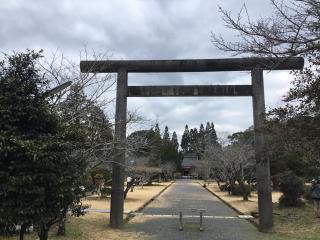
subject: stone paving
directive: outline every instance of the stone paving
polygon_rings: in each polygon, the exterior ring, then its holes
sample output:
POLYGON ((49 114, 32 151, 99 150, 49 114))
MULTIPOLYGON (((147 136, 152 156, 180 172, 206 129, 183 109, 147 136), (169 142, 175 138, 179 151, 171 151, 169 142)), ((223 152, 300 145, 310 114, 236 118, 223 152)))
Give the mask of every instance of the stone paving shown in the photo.
POLYGON ((254 226, 246 220, 237 218, 238 214, 198 184, 188 180, 180 180, 175 183, 154 201, 143 210, 141 214, 134 217, 127 226, 126 230, 130 232, 135 232, 140 239, 148 239, 161 240, 165 239, 170 240, 209 239, 212 240, 216 239, 227 240, 242 240, 264 239, 264 234, 258 232, 254 226), (189 219, 195 220, 195 223, 186 223, 183 231, 178 231, 178 215, 177 208, 190 208, 205 209, 204 226, 204 231, 199 231, 199 217, 191 217, 196 213, 187 210, 186 215, 190 215, 189 219))

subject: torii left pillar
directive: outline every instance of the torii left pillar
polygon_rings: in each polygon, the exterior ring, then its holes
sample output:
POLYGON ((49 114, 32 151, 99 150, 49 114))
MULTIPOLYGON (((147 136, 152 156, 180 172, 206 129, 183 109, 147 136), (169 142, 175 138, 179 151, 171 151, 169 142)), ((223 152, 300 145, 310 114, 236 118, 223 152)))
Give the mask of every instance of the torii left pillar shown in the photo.
POLYGON ((115 128, 115 134, 114 138, 115 146, 115 161, 112 168, 112 183, 111 202, 110 223, 110 227, 115 228, 121 228, 123 224, 124 188, 124 172, 125 160, 126 138, 126 123, 127 101, 128 74, 126 69, 119 69, 117 72, 117 82, 116 105, 115 128))

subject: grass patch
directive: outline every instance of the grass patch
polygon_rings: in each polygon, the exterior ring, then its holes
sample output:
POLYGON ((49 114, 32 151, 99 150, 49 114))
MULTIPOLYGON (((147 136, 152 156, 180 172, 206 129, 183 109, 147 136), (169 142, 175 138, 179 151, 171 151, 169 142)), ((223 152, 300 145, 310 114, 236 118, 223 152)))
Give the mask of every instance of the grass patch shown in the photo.
MULTIPOLYGON (((74 217, 67 218, 66 231, 66 236, 57 236, 57 226, 53 226, 50 231, 48 239, 57 240, 102 240, 106 239, 110 240, 114 240, 127 239, 125 240, 141 239, 133 229, 129 230, 129 226, 127 223, 122 230, 111 229, 108 225, 109 223, 109 213, 102 213, 90 212, 78 218, 74 217)), ((134 211, 170 184, 170 182, 164 182, 166 183, 155 184, 151 186, 136 187, 133 192, 129 192, 124 206, 125 210, 134 211)), ((95 198, 82 200, 84 204, 89 204, 91 208, 107 210, 110 206, 110 198, 104 199, 95 198)), ((37 234, 34 232, 29 234, 25 234, 25 240, 33 240, 38 239, 37 234)), ((18 234, 10 237, 6 237, 0 236, 0 240, 10 240, 19 239, 18 234)))
MULTIPOLYGON (((281 196, 281 192, 273 192, 272 197, 274 204, 273 203, 274 221, 274 233, 263 235, 268 240, 320 240, 320 218, 316 218, 312 203, 307 203, 301 207, 280 207, 278 201, 279 197, 281 196)), ((241 197, 237 196, 231 196, 226 192, 221 192, 218 187, 216 183, 212 183, 207 187, 222 199, 228 203, 239 211, 245 214, 249 214, 254 211, 257 211, 257 194, 253 192, 249 198, 249 201, 243 201, 241 197)))
MULTIPOLYGON (((126 239, 130 240, 135 239, 136 236, 130 232, 126 231, 126 227, 120 230, 111 229, 108 225, 109 221, 109 215, 104 213, 89 213, 84 216, 76 218, 77 217, 72 217, 67 220, 66 231, 66 236, 57 236, 57 226, 52 227, 49 233, 49 240, 73 240, 75 239, 80 240, 101 240, 106 239, 111 240, 126 239)), ((32 233, 30 234, 26 234, 25 237, 26 240, 33 240, 37 239, 37 233, 32 233)), ((9 240, 18 239, 18 235, 10 237, 0 237, 0 240, 9 240)))
POLYGON ((304 206, 299 208, 295 207, 291 207, 281 208, 278 204, 274 204, 274 228, 275 234, 278 238, 276 239, 289 239, 300 240, 304 239, 313 240, 320 240, 320 218, 316 218, 313 208, 311 204, 308 203, 304 206))

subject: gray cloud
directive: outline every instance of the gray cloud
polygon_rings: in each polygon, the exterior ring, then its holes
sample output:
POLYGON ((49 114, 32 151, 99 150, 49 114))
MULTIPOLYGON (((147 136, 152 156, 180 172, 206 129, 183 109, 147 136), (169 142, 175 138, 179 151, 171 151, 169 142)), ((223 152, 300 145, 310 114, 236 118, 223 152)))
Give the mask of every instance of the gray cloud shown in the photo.
MULTIPOLYGON (((46 0, 18 0, 12 1, 0 0, 0 41, 1 51, 8 52, 23 50, 27 48, 36 49, 44 49, 47 54, 59 48, 68 58, 77 59, 80 51, 86 45, 88 49, 93 49, 97 53, 111 53, 113 59, 166 59, 189 58, 216 58, 231 57, 228 54, 217 50, 210 41, 211 32, 220 33, 230 40, 234 38, 236 33, 226 29, 218 12, 218 5, 231 11, 235 14, 241 10, 241 4, 245 2, 252 20, 272 13, 268 1, 244 0, 214 0, 112 0, 78 1, 66 0, 62 1, 46 0)), ((163 129, 165 125, 181 134, 186 123, 191 127, 198 127, 201 122, 213 121, 218 131, 225 131, 232 132, 242 130, 252 125, 252 107, 250 98, 130 98, 128 102, 129 109, 136 109, 148 119, 158 119, 163 129)), ((250 74, 243 72, 237 73, 229 72, 227 73, 201 73, 129 74, 129 85, 193 84, 250 84, 250 74)), ((274 107, 281 103, 281 96, 288 90, 290 77, 287 72, 274 72, 265 74, 266 106, 274 107)))

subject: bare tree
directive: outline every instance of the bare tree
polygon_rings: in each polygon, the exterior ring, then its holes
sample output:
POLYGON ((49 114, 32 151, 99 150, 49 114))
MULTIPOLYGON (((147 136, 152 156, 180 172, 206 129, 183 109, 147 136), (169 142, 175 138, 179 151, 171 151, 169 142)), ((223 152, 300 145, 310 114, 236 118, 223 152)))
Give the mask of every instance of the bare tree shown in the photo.
POLYGON ((237 32, 238 41, 231 42, 226 40, 223 36, 212 33, 211 39, 214 45, 221 50, 231 52, 236 55, 241 54, 250 54, 275 57, 304 55, 320 49, 320 2, 317 0, 291 0, 287 1, 269 0, 274 10, 273 16, 259 19, 255 21, 251 20, 245 5, 243 5, 242 9, 236 16, 232 16, 232 13, 219 7, 219 10, 227 27, 237 32))
POLYGON ((167 162, 167 163, 161 165, 161 172, 163 173, 165 180, 170 179, 172 179, 176 168, 175 164, 171 162, 167 162))
POLYGON ((246 188, 245 179, 247 179, 249 184, 254 174, 254 170, 255 162, 254 158, 253 139, 251 138, 242 138, 240 137, 236 140, 230 141, 230 137, 227 139, 226 134, 222 134, 222 137, 218 138, 219 144, 214 143, 210 144, 206 144, 206 146, 201 156, 201 163, 200 168, 206 180, 209 176, 209 175, 214 176, 217 181, 219 187, 221 188, 220 181, 226 182, 229 185, 234 186, 236 181, 238 182, 242 191, 243 199, 248 201, 248 196, 249 194, 246 188))
POLYGON ((223 181, 227 181, 225 180, 229 177, 225 175, 229 173, 225 170, 225 166, 223 147, 229 144, 230 142, 228 138, 227 139, 228 134, 223 132, 219 134, 219 137, 217 141, 213 143, 212 141, 205 140, 204 144, 205 148, 201 151, 197 151, 200 153, 200 159, 201 159, 200 163, 198 167, 200 170, 205 179, 207 179, 211 176, 215 178, 220 188, 220 182, 223 181))
MULTIPOLYGON (((81 73, 79 66, 79 61, 75 62, 65 57, 63 53, 57 51, 50 57, 42 58, 39 64, 43 74, 48 81, 50 89, 70 81, 72 82, 71 87, 56 93, 51 98, 53 109, 61 116, 69 116, 63 118, 66 124, 76 124, 80 125, 86 129, 86 140, 83 145, 85 151, 81 151, 80 158, 86 158, 89 171, 100 168, 106 170, 111 169, 111 164, 118 164, 115 160, 117 156, 115 154, 115 146, 120 146, 113 140, 113 114, 107 115, 105 110, 114 110, 115 90, 116 78, 110 74, 103 74, 81 73), (73 94, 75 101, 69 101, 73 94)), ((135 112, 128 112, 127 121, 127 125, 141 121, 142 118, 135 112)), ((134 151, 135 147, 145 144, 142 142, 129 143, 126 146, 126 152, 134 151)), ((98 55, 93 53, 90 59, 101 60, 109 57, 105 55, 98 55)), ((89 57, 86 49, 80 53, 80 59, 85 60, 89 57)), ((96 179, 99 191, 103 188, 102 180, 96 179)), ((128 165, 122 166, 126 169, 128 165)), ((61 227, 64 228, 64 221, 61 227)), ((77 148, 74 153, 78 153, 77 148)))
MULTIPOLYGON (((72 85, 79 85, 78 90, 85 92, 87 99, 87 104, 95 104, 103 109, 115 100, 112 94, 115 90, 114 85, 115 87, 116 80, 114 76, 110 74, 103 74, 81 73, 79 66, 79 61, 73 61, 68 58, 61 52, 58 50, 52 53, 51 56, 42 58, 39 62, 39 64, 48 82, 50 87, 60 85, 71 80, 72 85)), ((80 52, 80 60, 87 60, 88 58, 93 58, 96 60, 101 60, 109 57, 105 54, 98 55, 94 51, 90 56, 86 48, 80 52)), ((66 99, 69 89, 64 89, 64 90, 56 94, 52 100, 54 105, 55 105, 66 99)), ((85 109, 87 106, 81 106, 85 109)))
MULTIPOLYGON (((253 145, 247 142, 241 141, 240 142, 234 143, 225 147, 223 151, 225 159, 224 160, 226 166, 225 171, 228 171, 230 177, 232 181, 236 181, 239 183, 243 196, 243 200, 248 200, 248 196, 251 192, 246 189, 245 182, 245 177, 247 176, 252 177, 255 164, 254 153, 253 145), (245 171, 248 171, 247 175, 245 175, 245 171)), ((248 179, 249 184, 251 179, 248 179)))

